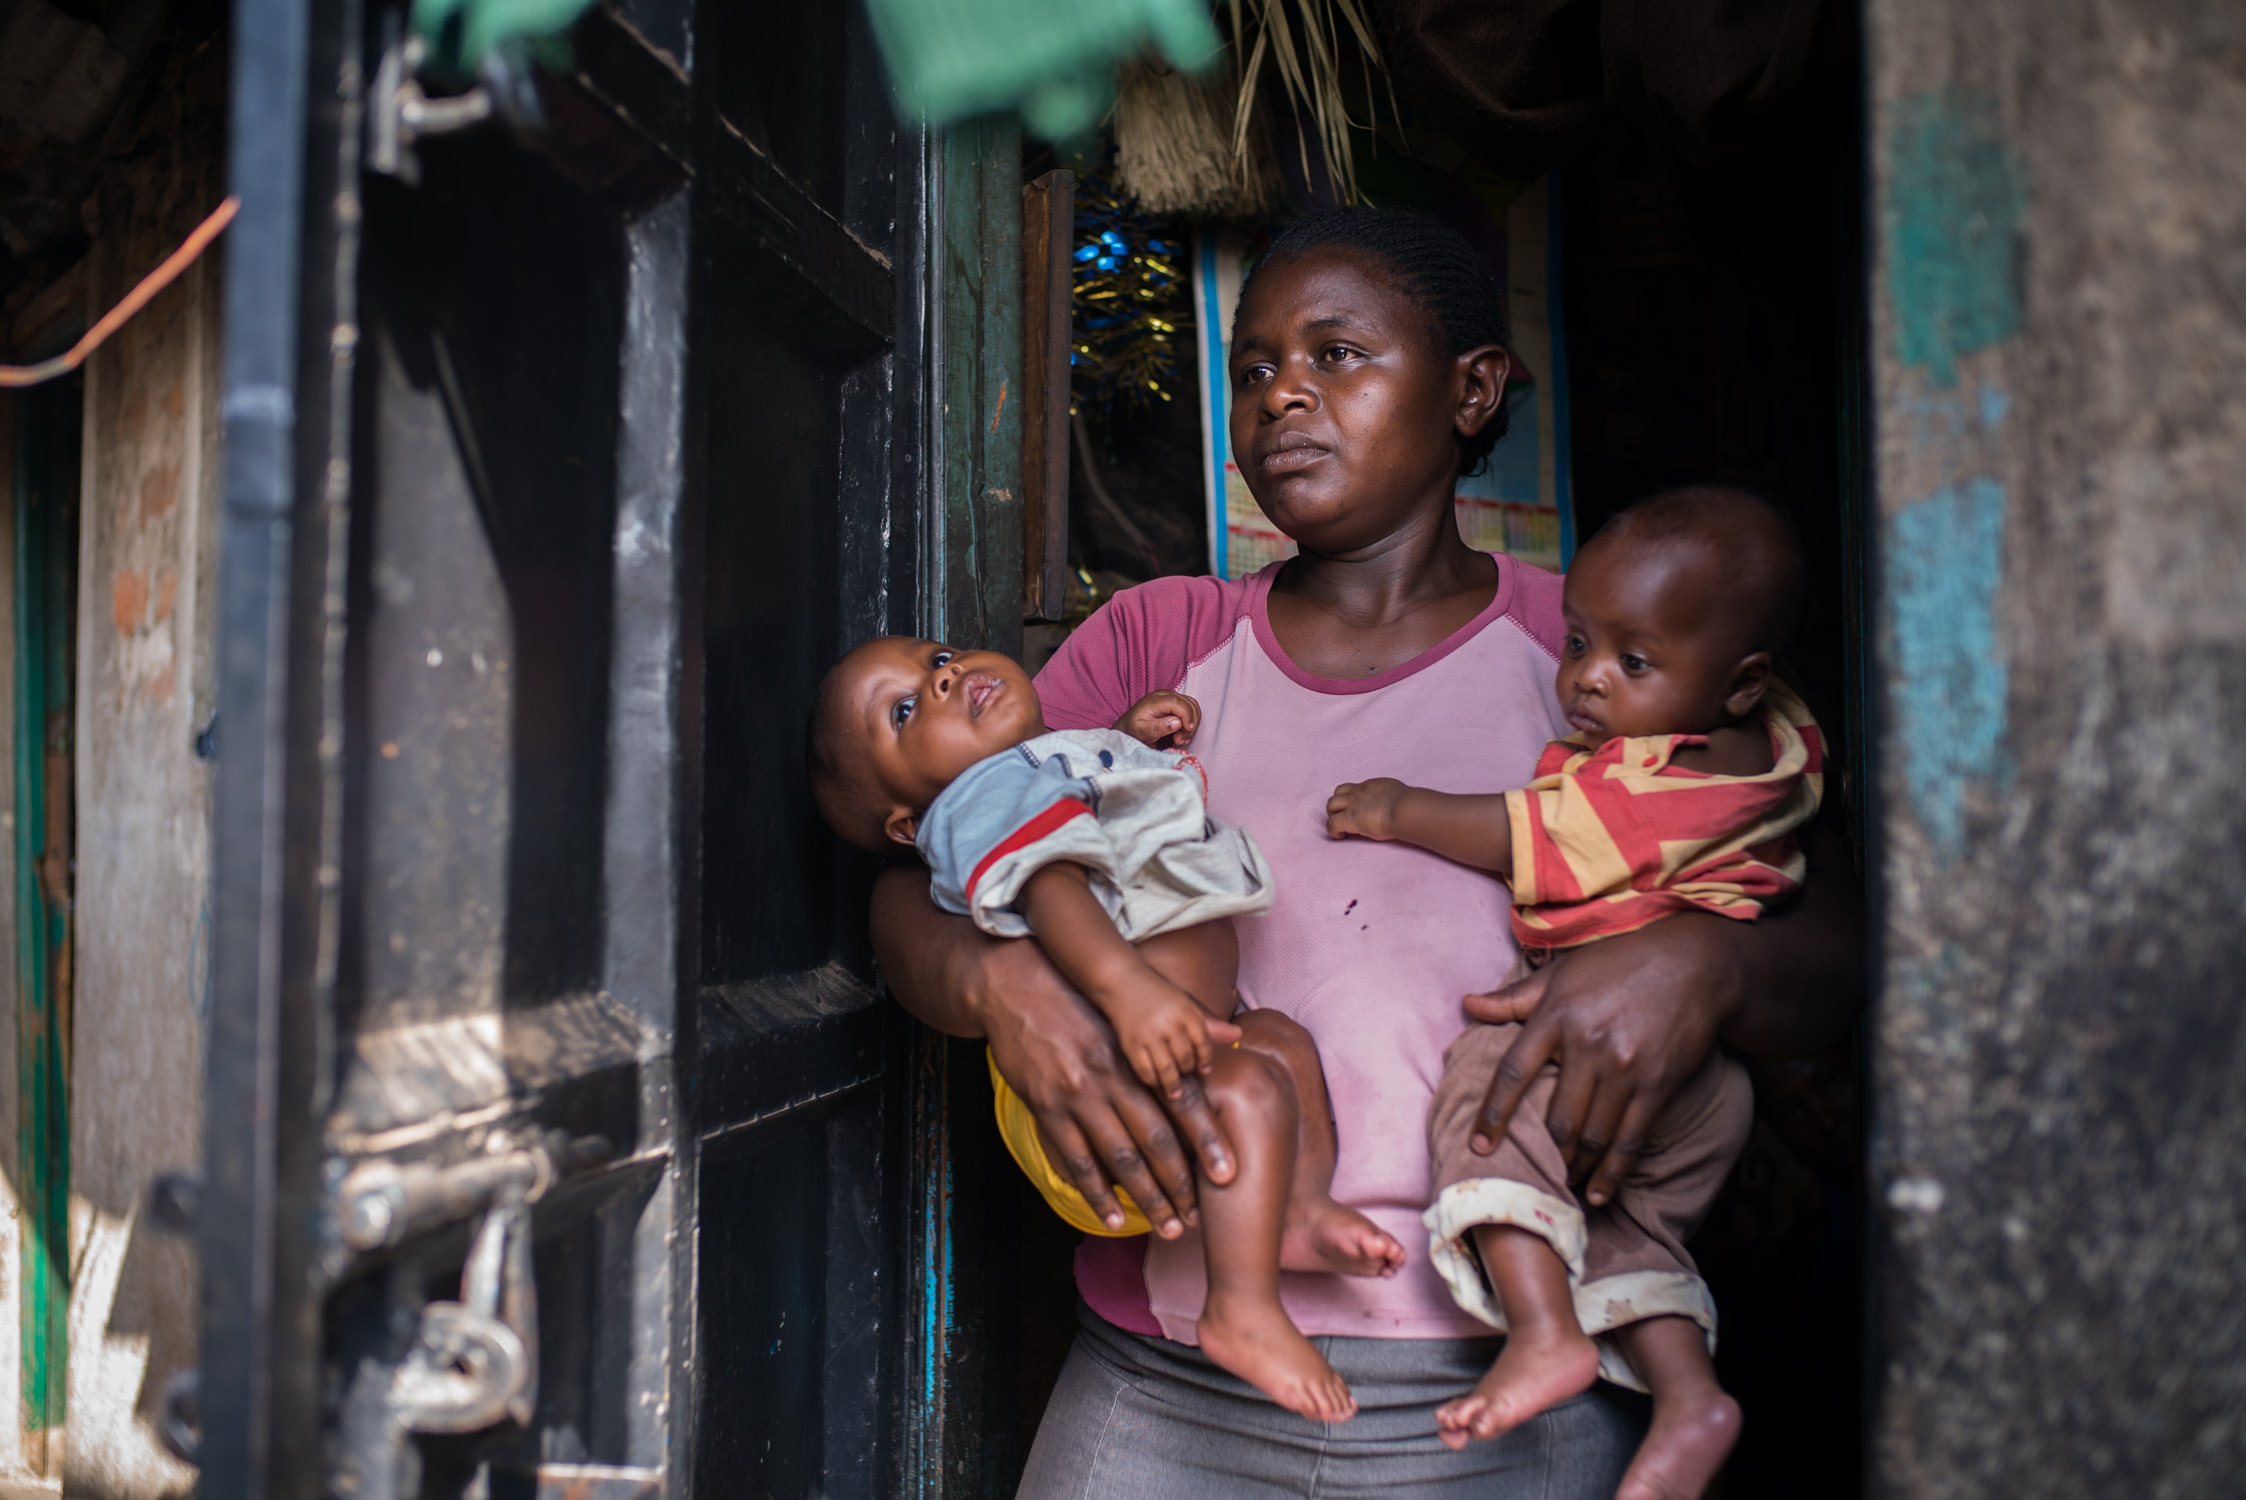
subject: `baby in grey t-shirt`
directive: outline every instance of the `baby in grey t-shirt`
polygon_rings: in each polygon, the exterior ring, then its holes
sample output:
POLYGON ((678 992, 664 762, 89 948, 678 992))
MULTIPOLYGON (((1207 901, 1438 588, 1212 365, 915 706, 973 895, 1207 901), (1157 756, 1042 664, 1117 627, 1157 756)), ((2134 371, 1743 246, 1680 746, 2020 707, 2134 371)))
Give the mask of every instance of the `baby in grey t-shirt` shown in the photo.
MULTIPOLYGON (((1269 909, 1270 874, 1248 834, 1208 818, 1199 766, 1182 753, 1199 728, 1199 705, 1175 691, 1144 697, 1110 731, 1048 732, 1029 676, 1010 658, 906 638, 881 638, 851 652, 823 681, 809 737, 812 793, 836 833, 870 851, 914 847, 930 865, 934 900, 997 937, 1034 936, 1058 971, 1105 1015, 1139 1080, 1173 1102, 1196 1080, 1214 1105, 1237 1156, 1237 1173, 1224 1185, 1202 1178, 1200 1199, 1209 1290, 1196 1335, 1208 1358, 1311 1421, 1345 1421, 1356 1409, 1345 1383, 1293 1324, 1279 1301, 1279 1270, 1392 1276, 1405 1260, 1400 1243, 1329 1193, 1335 1148, 1323 1074, 1307 1032, 1279 1015, 1236 1009, 1237 948, 1228 919, 1269 909)), ((1100 1172, 1075 1126, 1052 1114, 1077 1149, 1061 1151, 992 1060, 1000 1129, 1017 1160, 1062 1217, 1090 1234, 1128 1235, 1152 1228, 1137 1208, 1096 1216, 1076 1175, 1100 1172)))

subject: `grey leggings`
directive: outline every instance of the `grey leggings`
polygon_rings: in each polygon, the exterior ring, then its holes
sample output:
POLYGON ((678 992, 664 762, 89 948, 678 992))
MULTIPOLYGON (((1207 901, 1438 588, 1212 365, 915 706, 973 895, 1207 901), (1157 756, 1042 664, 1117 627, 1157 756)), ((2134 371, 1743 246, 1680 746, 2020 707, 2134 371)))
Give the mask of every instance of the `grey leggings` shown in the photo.
POLYGON ((1324 1337, 1312 1340, 1353 1389, 1361 1412, 1346 1424, 1319 1425, 1282 1410, 1187 1346, 1124 1332, 1079 1306, 1080 1329, 1036 1437, 1018 1494, 1025 1500, 1207 1500, 1211 1497, 1340 1497, 1381 1494, 1432 1500, 1610 1500, 1645 1428, 1645 1400, 1603 1383, 1497 1440, 1454 1452, 1438 1443, 1433 1408, 1467 1390, 1489 1368, 1500 1339, 1394 1340, 1324 1337))

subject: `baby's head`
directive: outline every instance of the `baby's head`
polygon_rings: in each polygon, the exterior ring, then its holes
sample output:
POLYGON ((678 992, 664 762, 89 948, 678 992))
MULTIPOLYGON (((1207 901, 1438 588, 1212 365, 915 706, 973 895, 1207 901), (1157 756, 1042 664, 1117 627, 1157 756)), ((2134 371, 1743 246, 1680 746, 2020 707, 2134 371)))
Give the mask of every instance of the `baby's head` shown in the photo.
POLYGON ((1578 552, 1565 578, 1564 611, 1567 632, 1557 684, 1561 705, 1571 724, 1600 738, 1708 732, 1758 712, 1776 656, 1789 641, 1801 613, 1806 585, 1801 547, 1790 522, 1769 502, 1746 491, 1718 485, 1698 485, 1658 494, 1616 515, 1578 552))
POLYGON ((820 686, 808 737, 809 773, 815 804, 831 828, 849 843, 876 853, 913 845, 919 819, 939 792, 976 762, 1044 732, 1040 702, 1025 670, 1009 657, 910 638, 888 636, 857 647, 831 669, 820 686))

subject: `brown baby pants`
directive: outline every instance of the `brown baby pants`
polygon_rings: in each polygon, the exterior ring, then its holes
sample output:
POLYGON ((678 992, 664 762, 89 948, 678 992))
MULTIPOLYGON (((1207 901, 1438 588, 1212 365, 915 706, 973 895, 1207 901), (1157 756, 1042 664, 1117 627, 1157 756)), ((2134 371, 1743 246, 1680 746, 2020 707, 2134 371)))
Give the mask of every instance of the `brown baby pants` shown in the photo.
MULTIPOLYGON (((1579 1322, 1594 1338, 1644 1317, 1688 1316, 1707 1330, 1712 1352, 1715 1326, 1714 1304, 1683 1242, 1704 1216, 1745 1146, 1752 1123, 1752 1090, 1744 1067, 1719 1051, 1673 1096, 1650 1130, 1647 1144, 1606 1206, 1588 1207, 1571 1190, 1565 1163, 1545 1124, 1557 1074, 1551 1068, 1531 1087, 1492 1155, 1475 1155, 1470 1145, 1476 1119, 1498 1064, 1524 1028, 1512 1023, 1471 1026, 1447 1051, 1429 1122, 1434 1198, 1424 1217, 1431 1236, 1431 1257, 1462 1309, 1501 1330, 1507 1326, 1470 1236, 1478 1224, 1502 1224, 1526 1229, 1545 1238, 1569 1268, 1579 1322)), ((1600 1337, 1603 1376, 1627 1387, 1645 1388, 1611 1339, 1600 1337)))

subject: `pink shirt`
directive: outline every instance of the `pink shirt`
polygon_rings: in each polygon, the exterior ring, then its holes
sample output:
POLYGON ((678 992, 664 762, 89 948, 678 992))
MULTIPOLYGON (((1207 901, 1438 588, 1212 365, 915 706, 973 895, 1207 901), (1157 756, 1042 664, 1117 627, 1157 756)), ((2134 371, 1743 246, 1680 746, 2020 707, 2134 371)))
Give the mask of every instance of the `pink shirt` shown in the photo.
MULTIPOLYGON (((1241 990, 1248 1004, 1276 1009, 1306 1026, 1319 1044, 1337 1118, 1340 1149, 1333 1196, 1367 1214, 1404 1244, 1411 1260, 1393 1280, 1290 1274, 1282 1298, 1305 1334, 1399 1337, 1486 1336, 1487 1327, 1459 1311, 1428 1261, 1422 1219, 1431 1174, 1424 1125, 1447 1045, 1465 1028, 1461 996, 1497 984, 1515 959, 1508 890, 1498 879, 1409 846, 1327 839, 1323 811, 1335 784, 1385 775, 1450 792, 1494 792, 1526 784, 1546 743, 1567 731, 1552 688, 1561 630, 1559 577, 1498 555, 1496 596, 1473 620, 1418 658, 1362 680, 1314 678, 1288 660, 1272 633, 1266 604, 1276 565, 1245 579, 1162 578, 1117 595, 1071 636, 1036 681, 1051 728, 1108 726, 1145 693, 1174 688, 1198 699, 1204 718, 1192 751, 1209 775, 1211 812, 1253 834, 1272 868, 1275 900, 1269 915, 1240 921, 1241 990)), ((1089 1239, 1077 1254, 1078 1287, 1094 1310, 1124 1329, 1191 1342, 1206 1288, 1197 1230, 1176 1241, 1089 1239)))

